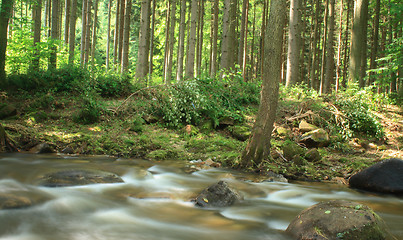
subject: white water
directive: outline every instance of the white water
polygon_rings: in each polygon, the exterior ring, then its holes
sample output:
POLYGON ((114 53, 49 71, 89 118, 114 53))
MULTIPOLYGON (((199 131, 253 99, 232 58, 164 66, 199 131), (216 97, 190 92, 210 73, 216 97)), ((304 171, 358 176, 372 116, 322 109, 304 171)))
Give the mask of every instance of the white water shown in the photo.
POLYGON ((330 184, 253 182, 254 177, 237 172, 221 169, 214 169, 188 173, 186 163, 169 162, 161 163, 154 163, 140 160, 118 159, 103 157, 67 157, 51 155, 9 154, 0 156, 0 193, 17 193, 22 196, 29 196, 35 199, 50 199, 44 202, 27 208, 0 210, 0 239, 15 240, 120 240, 124 239, 171 240, 196 240, 279 239, 289 239, 283 232, 294 217, 303 209, 323 200, 340 199, 356 201, 370 206, 384 219, 394 235, 403 240, 403 199, 391 196, 379 196, 355 191, 343 186, 330 184), (107 170, 121 175, 125 182, 114 184, 97 184, 82 186, 58 188, 41 187, 36 184, 41 175, 54 171, 77 168, 107 170), (223 178, 244 195, 245 200, 233 206, 219 209, 204 209, 195 207, 191 201, 201 190, 214 183, 223 178))

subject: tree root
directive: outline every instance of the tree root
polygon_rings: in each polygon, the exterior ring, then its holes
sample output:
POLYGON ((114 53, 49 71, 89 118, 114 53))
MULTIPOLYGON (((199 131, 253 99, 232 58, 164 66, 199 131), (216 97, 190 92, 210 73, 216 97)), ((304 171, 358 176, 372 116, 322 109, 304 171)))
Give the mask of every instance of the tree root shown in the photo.
POLYGON ((7 135, 3 126, 0 123, 0 152, 13 152, 18 151, 18 149, 15 145, 15 144, 7 135))

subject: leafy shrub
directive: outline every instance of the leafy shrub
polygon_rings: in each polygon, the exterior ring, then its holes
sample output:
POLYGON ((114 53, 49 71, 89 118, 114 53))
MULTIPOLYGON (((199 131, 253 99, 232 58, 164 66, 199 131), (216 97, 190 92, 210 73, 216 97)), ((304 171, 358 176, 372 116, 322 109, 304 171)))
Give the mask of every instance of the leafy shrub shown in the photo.
POLYGON ((81 107, 81 108, 78 112, 73 118, 74 121, 78 123, 86 124, 90 124, 94 123, 98 121, 102 113, 103 108, 102 107, 96 100, 94 96, 89 96, 87 95, 83 100, 81 107))
POLYGON ((95 86, 94 86, 98 93, 103 97, 113 97, 124 96, 131 92, 133 90, 133 86, 130 82, 128 77, 126 76, 122 76, 111 72, 109 73, 97 76, 95 80, 95 86))

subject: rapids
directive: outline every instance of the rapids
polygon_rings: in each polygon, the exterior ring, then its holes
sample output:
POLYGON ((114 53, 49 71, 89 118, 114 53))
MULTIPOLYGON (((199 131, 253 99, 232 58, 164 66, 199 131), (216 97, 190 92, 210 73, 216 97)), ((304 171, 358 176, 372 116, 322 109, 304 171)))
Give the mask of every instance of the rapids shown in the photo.
POLYGON ((152 162, 143 160, 100 157, 49 155, 17 154, 0 154, 0 193, 16 193, 35 198, 46 198, 44 202, 25 208, 0 210, 0 240, 121 240, 125 239, 138 240, 215 240, 268 239, 278 240, 289 239, 283 232, 291 221, 301 210, 321 201, 335 199, 351 200, 368 205, 385 220, 392 233, 399 239, 403 239, 403 198, 359 192, 344 186, 333 184, 296 182, 290 183, 262 182, 260 177, 226 169, 213 169, 193 171, 187 162, 177 161, 152 162), (52 171, 58 171, 64 169, 94 169, 112 172, 121 176, 125 183, 101 184, 55 188, 44 187, 37 184, 40 177, 52 171), (219 209, 204 209, 195 207, 191 201, 202 190, 221 179, 225 180, 245 197, 244 201, 233 206, 219 209))

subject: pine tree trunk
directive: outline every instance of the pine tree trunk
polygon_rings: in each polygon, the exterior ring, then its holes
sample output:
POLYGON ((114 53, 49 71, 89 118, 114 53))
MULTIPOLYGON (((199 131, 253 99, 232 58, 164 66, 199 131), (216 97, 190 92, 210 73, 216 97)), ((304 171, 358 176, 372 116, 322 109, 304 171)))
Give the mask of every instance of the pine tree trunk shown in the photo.
MULTIPOLYGON (((376 0, 375 14, 374 18, 372 42, 371 54, 370 65, 370 69, 376 69, 376 61, 378 49, 379 39, 379 25, 380 5, 380 0, 376 0)), ((373 74, 370 74, 369 79, 369 85, 372 85, 374 79, 373 78, 373 74)))
POLYGON ((69 30, 70 22, 71 4, 71 0, 65 0, 65 13, 64 32, 64 40, 67 45, 69 42, 69 30))
POLYGON ((151 0, 142 0, 141 5, 140 29, 139 36, 138 62, 136 73, 136 78, 139 80, 144 80, 146 77, 149 70, 148 66, 149 62, 149 57, 150 35, 150 6, 151 0))
POLYGON ((328 26, 328 33, 326 49, 326 61, 325 76, 324 80, 323 93, 325 94, 330 93, 330 88, 334 78, 335 73, 334 70, 334 40, 335 18, 335 0, 330 0, 329 8, 329 12, 328 17, 329 15, 328 26))
POLYGON ((39 0, 38 1, 34 3, 33 8, 32 17, 33 15, 33 29, 34 35, 33 37, 34 55, 32 62, 32 70, 35 72, 39 71, 40 63, 38 44, 40 43, 41 31, 41 20, 42 2, 43 1, 39 0))
MULTIPOLYGON (((156 6, 156 0, 152 0, 152 19, 150 36, 149 43, 149 60, 148 69, 149 79, 151 79, 153 71, 153 59, 154 41, 155 24, 156 20, 155 18, 156 6)), ((148 80, 147 78, 146 86, 148 86, 148 80)))
POLYGON ((204 25, 204 4, 205 0, 200 0, 199 5, 199 10, 198 29, 197 46, 196 69, 196 73, 198 77, 201 73, 202 58, 203 42, 203 37, 204 31, 203 33, 204 25))
POLYGON ((254 166, 252 165, 258 166, 263 160, 268 158, 270 153, 270 140, 277 109, 279 90, 279 82, 281 75, 281 60, 283 41, 283 29, 285 24, 286 8, 286 0, 277 0, 275 1, 271 1, 270 8, 270 13, 268 22, 268 26, 265 38, 265 55, 262 82, 261 101, 257 115, 248 144, 242 154, 241 161, 241 165, 245 167, 254 166))
POLYGON ((210 67, 211 65, 210 76, 211 78, 215 78, 217 71, 218 66, 217 65, 218 44, 218 18, 219 6, 219 2, 218 0, 214 0, 213 13, 213 22, 212 47, 211 62, 210 67))
POLYGON ((184 55, 184 51, 185 43, 184 45, 185 37, 185 30, 186 22, 185 24, 186 10, 186 0, 181 0, 180 20, 179 38, 177 66, 177 70, 176 79, 178 81, 182 80, 183 76, 183 71, 184 55))
POLYGON ((167 67, 168 63, 169 47, 170 27, 170 18, 171 10, 170 12, 172 0, 168 0, 167 3, 167 8, 165 20, 166 25, 165 32, 164 51, 164 55, 163 74, 163 78, 165 85, 167 82, 167 67))
POLYGON ((75 40, 76 25, 77 13, 77 0, 72 0, 71 7, 70 21, 69 32, 69 64, 74 64, 75 40))
POLYGON ((131 11, 131 7, 132 3, 131 0, 126 0, 125 8, 124 27, 123 39, 122 56, 121 72, 122 74, 127 72, 129 63, 129 47, 130 41, 129 43, 130 31, 130 25, 131 11))
POLYGON ((256 38, 255 40, 256 22, 256 5, 254 5, 253 13, 252 28, 251 54, 250 61, 250 69, 248 75, 248 79, 250 79, 254 78, 256 73, 255 68, 256 64, 255 63, 255 44, 256 38))
POLYGON ((290 0, 290 7, 289 30, 288 45, 287 64, 286 83, 286 87, 291 86, 299 82, 300 70, 299 62, 301 47, 301 27, 300 29, 301 21, 300 13, 301 9, 301 0, 290 0))
MULTIPOLYGON (((58 40, 58 36, 59 18, 59 0, 52 0, 52 20, 51 35, 51 39, 54 41, 58 40)), ((56 42, 52 43, 49 60, 49 64, 48 68, 51 69, 56 69, 57 61, 57 47, 56 42)))
POLYGON ((240 30, 238 50, 238 62, 237 60, 238 65, 242 67, 244 58, 243 59, 244 53, 244 47, 245 37, 245 33, 247 26, 247 7, 249 0, 243 0, 242 7, 241 27, 240 30))
POLYGON ((114 37, 114 41, 113 58, 113 64, 115 65, 117 64, 118 48, 119 30, 120 22, 119 24, 120 18, 120 11, 121 1, 124 1, 122 0, 117 0, 116 3, 116 16, 115 20, 114 37))
POLYGON ((346 27, 345 31, 344 50, 344 58, 343 63, 344 61, 343 72, 343 80, 342 85, 345 89, 347 86, 347 75, 348 71, 347 71, 349 64, 349 59, 350 51, 349 53, 350 48, 349 43, 350 18, 350 14, 352 11, 351 6, 352 0, 347 0, 347 8, 346 27))
POLYGON ((7 39, 8 35, 7 32, 9 20, 13 10, 13 0, 2 0, 0 8, 1 13, 0 16, 0 87, 2 87, 5 83, 6 76, 5 69, 5 60, 7 44, 7 39))
POLYGON ((317 75, 318 66, 319 50, 318 43, 320 35, 319 21, 320 13, 321 6, 319 0, 315 0, 315 9, 314 26, 313 35, 314 33, 313 39, 311 43, 311 52, 313 52, 311 67, 310 77, 311 87, 316 90, 319 91, 319 87, 317 75))
POLYGON ((91 54, 91 60, 93 66, 95 63, 95 58, 96 40, 97 31, 98 13, 98 0, 94 0, 94 18, 92 34, 91 54))
POLYGON ((81 36, 80 55, 80 60, 81 66, 84 66, 85 62, 84 63, 85 53, 85 46, 87 30, 87 20, 88 2, 90 0, 83 0, 82 3, 83 3, 82 8, 82 31, 81 36))
POLYGON ((246 69, 247 64, 248 56, 247 58, 248 46, 248 28, 249 10, 249 0, 244 0, 247 1, 245 12, 246 10, 245 17, 244 42, 243 44, 242 65, 240 65, 242 68, 242 76, 245 82, 246 80, 247 82, 247 75, 248 77, 247 71, 247 67, 246 69))
POLYGON ((339 21, 339 26, 338 41, 337 56, 336 71, 336 75, 335 92, 338 92, 339 90, 340 81, 341 73, 341 54, 342 44, 343 20, 343 0, 341 0, 340 4, 339 21))
POLYGON ((170 17, 170 22, 169 37, 168 56, 166 81, 169 85, 171 82, 172 77, 173 59, 173 55, 175 40, 174 36, 175 32, 176 20, 176 0, 172 0, 171 7, 170 12, 171 10, 170 17))
POLYGON ((320 86, 319 93, 322 94, 324 93, 325 76, 326 62, 326 55, 327 43, 328 29, 329 29, 328 25, 329 5, 329 1, 331 0, 326 0, 325 6, 324 21, 324 30, 322 44, 322 53, 320 77, 320 86))
POLYGON ((188 36, 189 40, 187 55, 186 59, 185 76, 188 78, 192 78, 194 77, 195 57, 196 37, 196 31, 198 15, 198 0, 192 0, 191 5, 191 14, 190 31, 190 35, 188 36))
POLYGON ((111 10, 112 0, 109 0, 108 5, 108 15, 107 32, 107 36, 106 53, 106 71, 110 70, 109 69, 110 53, 110 44, 111 32, 110 34, 111 28, 110 30, 111 24, 111 10))
POLYGON ((86 34, 84 55, 84 65, 86 66, 89 60, 89 56, 91 43, 91 34, 92 24, 94 24, 92 20, 92 11, 91 13, 92 0, 90 0, 88 1, 87 12, 87 17, 86 34))
POLYGON ((121 0, 120 3, 121 3, 120 7, 120 11, 119 16, 120 16, 119 23, 118 47, 118 51, 117 56, 119 66, 120 65, 122 64, 122 60, 123 44, 124 25, 125 11, 125 0, 121 0))
POLYGON ((236 16, 236 0, 224 0, 223 26, 222 37, 221 49, 222 47, 221 54, 221 69, 229 71, 229 70, 234 69, 235 65, 235 53, 234 48, 236 48, 235 43, 235 38, 236 16))

